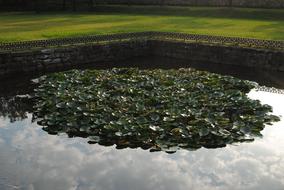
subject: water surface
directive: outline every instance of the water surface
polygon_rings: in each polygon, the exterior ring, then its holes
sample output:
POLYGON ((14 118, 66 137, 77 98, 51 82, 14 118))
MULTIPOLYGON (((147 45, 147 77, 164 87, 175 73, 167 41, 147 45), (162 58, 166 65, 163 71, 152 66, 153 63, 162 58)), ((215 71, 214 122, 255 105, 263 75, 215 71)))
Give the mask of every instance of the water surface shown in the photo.
MULTIPOLYGON (((13 81, 18 85, 11 88, 11 82, 6 83, 2 81, 0 91, 1 106, 0 115, 0 189, 26 189, 30 190, 37 189, 48 190, 53 189, 58 190, 73 189, 120 190, 175 189, 179 190, 190 189, 216 189, 220 190, 235 189, 261 189, 280 190, 284 188, 284 94, 256 91, 250 92, 249 96, 254 99, 259 99, 263 103, 271 105, 274 110, 273 114, 282 116, 280 121, 271 126, 267 126, 262 133, 264 138, 257 138, 254 142, 229 145, 223 148, 211 149, 202 148, 195 151, 180 150, 173 154, 168 154, 164 152, 157 152, 151 153, 147 150, 126 148, 119 150, 112 146, 107 147, 96 144, 88 144, 85 138, 69 138, 64 135, 48 135, 42 128, 32 121, 32 114, 28 103, 18 101, 14 96, 26 94, 33 89, 29 82, 29 76, 25 79, 13 81)), ((272 80, 268 81, 271 86, 280 87, 283 82, 280 77, 277 83, 272 80)), ((240 78, 253 77, 254 72, 250 72, 246 70, 245 74, 238 74, 240 78)))

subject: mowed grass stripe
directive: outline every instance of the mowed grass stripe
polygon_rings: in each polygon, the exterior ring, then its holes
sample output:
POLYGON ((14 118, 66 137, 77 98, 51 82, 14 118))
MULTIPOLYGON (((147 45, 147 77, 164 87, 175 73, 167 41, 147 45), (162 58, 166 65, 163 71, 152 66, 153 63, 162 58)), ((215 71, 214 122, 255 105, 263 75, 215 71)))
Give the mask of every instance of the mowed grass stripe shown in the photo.
POLYGON ((74 13, 70 12, 64 13, 57 13, 53 12, 36 14, 32 12, 5 12, 0 13, 0 42, 6 42, 67 37, 84 35, 107 34, 130 32, 153 31, 179 32, 197 34, 252 38, 263 39, 284 40, 284 9, 257 9, 235 8, 184 7, 165 7, 143 6, 101 6, 95 8, 94 12, 84 12, 74 13))

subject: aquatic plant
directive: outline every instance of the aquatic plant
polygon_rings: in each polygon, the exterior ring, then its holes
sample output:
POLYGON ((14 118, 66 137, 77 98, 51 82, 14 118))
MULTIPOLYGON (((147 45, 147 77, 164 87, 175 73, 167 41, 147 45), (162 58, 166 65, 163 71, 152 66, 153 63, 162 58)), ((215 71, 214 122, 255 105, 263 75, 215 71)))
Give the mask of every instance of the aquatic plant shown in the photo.
POLYGON ((37 79, 38 86, 35 90, 35 97, 34 116, 40 125, 44 126, 44 130, 51 134, 66 133, 70 136, 88 137, 90 143, 98 143, 104 145, 115 145, 119 148, 129 147, 134 148, 139 147, 153 151, 175 152, 178 148, 190 149, 223 147, 230 143, 246 141, 252 141, 255 136, 261 136, 261 132, 266 124, 279 120, 276 116, 269 114, 273 109, 268 105, 263 105, 257 100, 250 99, 247 94, 256 84, 252 82, 230 77, 192 69, 164 70, 141 70, 133 68, 125 68, 119 69, 115 68, 110 70, 76 70, 51 74, 37 79))

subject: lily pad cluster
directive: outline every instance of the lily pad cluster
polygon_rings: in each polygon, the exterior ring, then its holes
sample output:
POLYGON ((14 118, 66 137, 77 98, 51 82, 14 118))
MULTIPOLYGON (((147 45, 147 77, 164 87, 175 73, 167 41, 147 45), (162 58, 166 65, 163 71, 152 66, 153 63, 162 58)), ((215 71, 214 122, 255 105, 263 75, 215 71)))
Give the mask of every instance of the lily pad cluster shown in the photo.
POLYGON ((38 79, 38 86, 35 90, 35 98, 34 115, 40 125, 44 126, 44 130, 51 134, 67 133, 71 137, 75 136, 88 137, 90 143, 97 143, 103 145, 114 145, 118 148, 135 148, 139 147, 153 151, 165 151, 171 153, 181 148, 188 149, 197 149, 203 147, 209 148, 222 147, 229 143, 253 140, 254 136, 259 136, 266 124, 280 120, 276 116, 269 114, 273 109, 268 105, 263 105, 257 100, 250 99, 247 94, 256 84, 252 82, 230 77, 192 69, 164 70, 159 69, 153 70, 141 70, 133 68, 115 68, 110 70, 76 70, 51 74, 38 79))

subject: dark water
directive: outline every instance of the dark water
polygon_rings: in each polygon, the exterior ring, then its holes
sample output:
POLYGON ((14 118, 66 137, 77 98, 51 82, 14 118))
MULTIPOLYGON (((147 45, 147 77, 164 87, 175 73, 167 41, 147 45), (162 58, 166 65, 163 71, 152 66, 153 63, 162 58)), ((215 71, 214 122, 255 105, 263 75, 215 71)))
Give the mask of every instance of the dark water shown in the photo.
MULTIPOLYGON (((16 96, 29 93, 34 89, 29 80, 39 74, 32 76, 22 76, 17 79, 3 79, 0 83, 0 189, 45 189, 49 190, 54 189, 64 190, 69 189, 123 190, 182 189, 261 189, 280 190, 284 189, 284 119, 272 126, 267 126, 263 132, 263 138, 258 138, 254 142, 229 145, 223 148, 213 149, 202 148, 195 151, 180 150, 173 154, 169 154, 162 152, 151 153, 141 149, 126 149, 118 150, 113 146, 107 147, 95 144, 91 145, 87 143, 87 139, 81 138, 69 138, 64 135, 59 136, 47 134, 42 128, 32 121, 31 105, 16 96)), ((100 68, 107 68, 115 66, 133 66, 143 68, 163 68, 194 67, 219 73, 233 75, 243 79, 250 79, 265 85, 284 89, 284 78, 283 73, 274 73, 243 68, 200 63, 195 63, 166 59, 146 59, 138 58, 130 61, 117 63, 104 63, 91 67, 100 68)), ((284 95, 266 92, 253 91, 248 95, 252 98, 260 100, 264 103, 272 105, 274 109, 274 114, 284 116, 284 95)))

